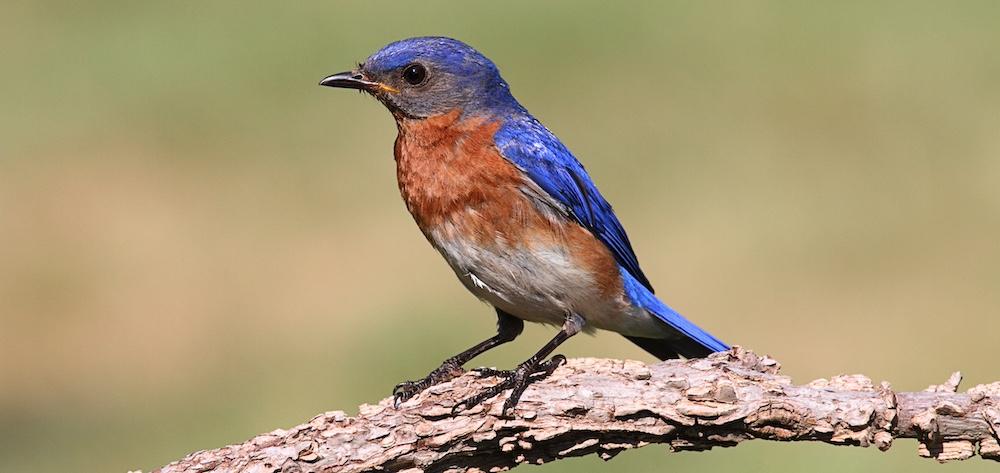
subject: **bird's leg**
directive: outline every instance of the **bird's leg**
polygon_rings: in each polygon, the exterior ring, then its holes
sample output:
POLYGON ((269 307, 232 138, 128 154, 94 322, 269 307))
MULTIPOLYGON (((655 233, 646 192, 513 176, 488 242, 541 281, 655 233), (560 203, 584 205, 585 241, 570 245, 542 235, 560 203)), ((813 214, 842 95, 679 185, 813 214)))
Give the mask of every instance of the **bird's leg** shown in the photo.
POLYGON ((481 368, 476 370, 481 376, 496 376, 502 378, 499 383, 484 390, 479 393, 460 402, 453 407, 453 413, 476 406, 486 400, 496 396, 506 389, 511 389, 511 394, 504 403, 501 415, 505 415, 516 405, 524 391, 530 383, 544 378, 552 374, 565 360, 564 355, 555 355, 551 359, 545 360, 560 344, 581 331, 585 323, 584 319, 576 314, 571 313, 566 316, 564 324, 558 334, 529 359, 520 364, 513 370, 500 370, 481 368))
POLYGON ((447 381, 461 375, 464 371, 462 366, 470 360, 491 349, 515 339, 523 330, 523 321, 497 308, 498 321, 497 326, 497 334, 490 338, 446 360, 438 367, 422 379, 414 381, 406 381, 396 385, 393 391, 394 405, 398 407, 400 403, 405 402, 417 394, 436 384, 447 381))

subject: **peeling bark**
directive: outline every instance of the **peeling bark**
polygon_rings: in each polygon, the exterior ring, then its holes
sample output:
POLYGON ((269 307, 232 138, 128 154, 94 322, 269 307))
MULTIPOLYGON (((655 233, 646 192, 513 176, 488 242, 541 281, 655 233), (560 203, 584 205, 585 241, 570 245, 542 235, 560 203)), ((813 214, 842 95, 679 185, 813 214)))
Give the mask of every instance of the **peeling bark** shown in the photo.
POLYGON ((155 471, 162 473, 195 472, 343 472, 390 471, 419 472, 502 471, 524 463, 540 464, 568 457, 596 454, 606 460, 627 449, 660 442, 675 451, 734 446, 744 440, 819 441, 837 445, 874 446, 886 451, 895 438, 916 438, 919 442, 918 455, 944 461, 978 457, 1000 461, 1000 381, 957 393, 960 373, 922 392, 894 392, 886 381, 877 385, 863 375, 838 376, 797 386, 779 373, 779 363, 738 347, 705 359, 668 361, 648 366, 640 362, 585 358, 571 360, 548 378, 529 387, 510 419, 499 416, 504 396, 453 416, 450 407, 496 380, 468 374, 434 387, 395 409, 388 398, 375 405, 361 405, 359 415, 351 418, 341 411, 328 412, 294 428, 262 434, 242 444, 198 452, 155 471))

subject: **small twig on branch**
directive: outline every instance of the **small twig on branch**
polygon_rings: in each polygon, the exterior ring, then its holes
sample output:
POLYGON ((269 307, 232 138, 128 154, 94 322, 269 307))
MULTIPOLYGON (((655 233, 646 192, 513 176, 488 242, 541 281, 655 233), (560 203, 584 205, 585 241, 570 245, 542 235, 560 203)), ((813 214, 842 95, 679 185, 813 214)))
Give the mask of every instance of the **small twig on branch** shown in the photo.
POLYGON ((737 347, 699 360, 674 360, 648 365, 639 362, 601 359, 572 359, 548 378, 529 387, 510 419, 499 416, 503 397, 453 416, 450 407, 496 380, 469 374, 435 387, 394 409, 389 398, 376 405, 361 405, 359 416, 351 417, 340 411, 329 412, 293 428, 260 435, 242 444, 196 453, 155 471, 163 473, 192 472, 230 472, 501 471, 525 463, 537 464, 594 453, 607 460, 626 449, 657 443, 666 444, 673 450, 705 450, 736 445, 743 440, 820 441, 838 445, 874 446, 886 451, 895 438, 916 438, 919 442, 918 454, 944 461, 978 457, 1000 461, 1000 382, 977 386, 964 393, 958 393, 959 374, 922 392, 894 392, 886 382, 876 385, 863 375, 838 376, 798 386, 778 373, 779 363, 737 347))

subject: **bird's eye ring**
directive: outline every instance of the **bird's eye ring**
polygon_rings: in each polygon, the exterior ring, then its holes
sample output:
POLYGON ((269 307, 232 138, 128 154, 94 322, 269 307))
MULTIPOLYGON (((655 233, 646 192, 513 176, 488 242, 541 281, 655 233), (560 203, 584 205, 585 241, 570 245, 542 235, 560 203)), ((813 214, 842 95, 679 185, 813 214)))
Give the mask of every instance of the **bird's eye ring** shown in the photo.
POLYGON ((415 86, 423 83, 427 75, 427 70, 423 65, 414 63, 407 66, 403 69, 402 76, 407 83, 415 86))

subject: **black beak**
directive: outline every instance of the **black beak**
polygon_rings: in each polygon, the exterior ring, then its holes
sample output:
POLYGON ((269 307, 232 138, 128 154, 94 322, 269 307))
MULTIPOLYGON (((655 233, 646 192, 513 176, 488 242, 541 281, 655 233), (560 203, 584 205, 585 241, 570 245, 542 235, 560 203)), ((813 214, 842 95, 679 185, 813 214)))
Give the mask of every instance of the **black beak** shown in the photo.
POLYGON ((369 91, 373 91, 379 88, 379 83, 366 80, 361 72, 355 71, 348 71, 335 74, 329 76, 320 81, 319 85, 323 86, 364 90, 369 91))

